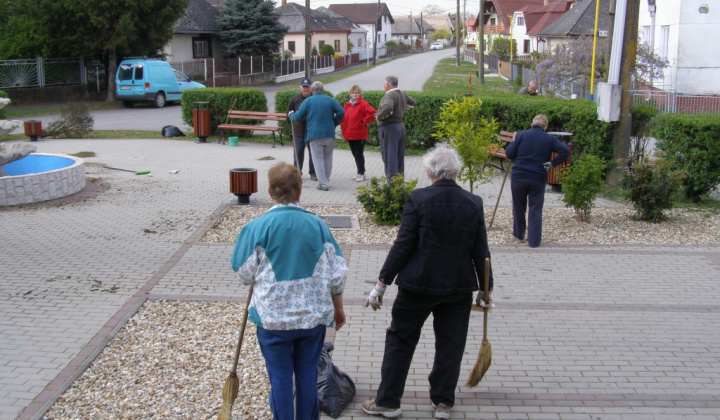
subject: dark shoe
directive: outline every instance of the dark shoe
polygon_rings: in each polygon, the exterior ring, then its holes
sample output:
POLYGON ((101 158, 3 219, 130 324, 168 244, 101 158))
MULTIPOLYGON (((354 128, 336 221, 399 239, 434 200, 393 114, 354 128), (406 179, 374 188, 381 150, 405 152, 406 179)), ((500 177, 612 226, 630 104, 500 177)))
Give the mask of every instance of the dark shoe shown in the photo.
POLYGON ((317 181, 318 179, 316 175, 311 175, 310 177, 312 181, 317 181))
POLYGON ((374 399, 371 399, 362 403, 362 408, 365 413, 369 415, 377 416, 381 416, 387 418, 398 418, 401 414, 401 408, 390 408, 378 406, 375 403, 374 399))

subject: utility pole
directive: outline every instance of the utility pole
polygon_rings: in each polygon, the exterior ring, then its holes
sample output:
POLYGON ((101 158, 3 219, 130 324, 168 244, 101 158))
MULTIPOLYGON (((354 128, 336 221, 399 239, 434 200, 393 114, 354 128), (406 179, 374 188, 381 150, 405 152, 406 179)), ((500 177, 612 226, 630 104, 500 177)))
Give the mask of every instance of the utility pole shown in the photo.
POLYGON ((413 49, 414 49, 413 38, 413 33, 414 25, 412 11, 410 13, 410 48, 413 49))
POLYGON ((381 22, 380 9, 380 0, 378 0, 377 12, 376 21, 374 26, 375 28, 374 32, 375 32, 374 36, 373 57, 373 65, 376 65, 377 54, 378 36, 378 28, 381 22))
POLYGON ((484 0, 479 1, 480 10, 479 15, 478 46, 478 75, 480 85, 484 84, 484 19, 484 0))
POLYGON ((460 39, 459 35, 460 29, 460 0, 457 0, 456 21, 456 28, 455 32, 456 44, 456 66, 459 67, 460 65, 460 47, 459 43, 460 39))
POLYGON ((310 58, 311 54, 310 25, 310 0, 306 0, 305 3, 306 12, 305 21, 305 78, 310 78, 310 58))
MULTIPOLYGON (((632 98, 630 92, 632 72, 636 65, 639 12, 639 6, 640 0, 628 0, 626 7, 626 13, 624 25, 624 33, 622 45, 622 55, 620 67, 620 84, 622 88, 621 100, 620 119, 613 129, 613 157, 616 162, 620 159, 627 159, 630 148, 632 113, 631 114, 632 98)), ((608 173, 608 183, 615 185, 619 182, 620 174, 624 169, 626 165, 618 165, 608 173)))

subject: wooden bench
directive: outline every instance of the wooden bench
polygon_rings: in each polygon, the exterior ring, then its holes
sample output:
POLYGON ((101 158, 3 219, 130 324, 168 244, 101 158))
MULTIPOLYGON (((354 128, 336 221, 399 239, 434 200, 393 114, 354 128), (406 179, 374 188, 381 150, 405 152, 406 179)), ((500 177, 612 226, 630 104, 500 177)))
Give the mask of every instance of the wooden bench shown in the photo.
POLYGON ((273 142, 272 147, 275 148, 276 138, 275 133, 280 132, 280 142, 283 146, 282 132, 283 128, 282 123, 277 126, 269 126, 249 124, 246 122, 258 121, 262 122, 267 121, 275 121, 279 123, 286 121, 287 115, 283 113, 264 112, 254 111, 240 111, 230 109, 228 113, 225 123, 218 125, 217 129, 223 130, 223 135, 221 139, 223 145, 225 141, 225 130, 232 132, 232 130, 255 132, 254 131, 272 132, 273 138, 273 142))
MULTIPOLYGON (((505 148, 501 147, 496 144, 491 144, 488 148, 490 158, 488 162, 488 166, 493 166, 501 170, 501 171, 505 171, 504 165, 504 161, 508 159, 505 153, 505 148), (491 160, 496 159, 500 162, 494 166, 491 160)), ((517 132, 500 131, 498 135, 498 140, 509 143, 513 141, 517 132)))

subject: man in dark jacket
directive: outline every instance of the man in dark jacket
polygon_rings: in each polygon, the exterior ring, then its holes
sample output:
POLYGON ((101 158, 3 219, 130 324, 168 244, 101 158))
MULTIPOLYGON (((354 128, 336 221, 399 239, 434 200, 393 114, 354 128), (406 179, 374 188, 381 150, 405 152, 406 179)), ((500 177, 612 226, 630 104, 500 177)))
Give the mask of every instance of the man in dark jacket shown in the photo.
POLYGON ((473 292, 479 290, 479 279, 484 279, 485 258, 490 256, 482 199, 462 189, 455 181, 462 164, 456 151, 443 143, 423 156, 423 164, 433 185, 410 192, 406 202, 397 237, 380 272, 379 280, 364 304, 376 310, 380 308, 386 286, 395 282, 398 286, 398 292, 392 308, 392 320, 386 334, 385 350, 381 371, 381 381, 375 398, 362 404, 363 409, 367 414, 393 418, 401 415, 400 404, 412 358, 424 324, 429 315, 433 314, 436 352, 432 370, 429 376, 431 404, 436 408, 436 418, 448 418, 455 401, 455 393, 467 336, 473 292))
MULTIPOLYGON (((291 121, 292 127, 294 149, 294 166, 302 173, 304 158, 304 153, 306 146, 305 138, 306 136, 306 119, 296 121, 291 121)), ((312 94, 311 87, 311 83, 310 79, 304 78, 301 82, 301 92, 294 96, 289 102, 288 107, 288 111, 297 111, 300 107, 303 101, 312 94)), ((309 143, 307 146, 308 153, 309 173, 312 180, 317 180, 316 174, 311 155, 309 143)))
POLYGON ((534 248, 540 246, 542 235, 542 214, 547 177, 547 172, 552 168, 564 162, 570 156, 570 149, 555 137, 545 132, 548 125, 547 116, 538 113, 534 118, 530 129, 519 133, 506 149, 506 155, 509 159, 514 161, 511 174, 511 183, 513 222, 513 236, 520 241, 525 241, 525 234, 527 226, 527 240, 529 247, 534 248), (556 157, 551 160, 552 152, 558 153, 556 157), (528 215, 526 225, 526 210, 528 215))
POLYGON ((384 88, 386 92, 379 104, 376 116, 381 153, 381 157, 384 163, 385 175, 389 181, 393 177, 404 172, 404 159, 406 136, 405 127, 403 123, 403 117, 406 110, 416 105, 415 99, 398 89, 398 77, 389 75, 385 80, 384 88))

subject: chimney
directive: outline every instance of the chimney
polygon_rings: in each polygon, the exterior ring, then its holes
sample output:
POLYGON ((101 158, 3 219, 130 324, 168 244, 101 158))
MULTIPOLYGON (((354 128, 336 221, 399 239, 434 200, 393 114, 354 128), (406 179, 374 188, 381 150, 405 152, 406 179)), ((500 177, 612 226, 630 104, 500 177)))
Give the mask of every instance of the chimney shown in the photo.
POLYGON ((281 6, 285 6, 286 4, 286 0, 282 0, 281 2, 281 6))

